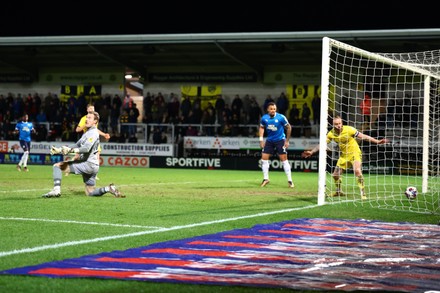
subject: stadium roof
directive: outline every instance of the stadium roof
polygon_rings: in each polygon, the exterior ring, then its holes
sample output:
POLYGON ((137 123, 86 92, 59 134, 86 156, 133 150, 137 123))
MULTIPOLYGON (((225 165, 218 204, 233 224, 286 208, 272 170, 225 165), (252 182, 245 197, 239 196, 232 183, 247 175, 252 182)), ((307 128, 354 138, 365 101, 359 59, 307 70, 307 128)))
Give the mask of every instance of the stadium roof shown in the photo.
POLYGON ((103 35, 69 36, 11 37, 0 37, 0 68, 4 71, 11 70, 24 72, 36 76, 42 68, 108 68, 122 65, 129 71, 137 72, 142 75, 153 70, 164 71, 181 68, 193 68, 198 71, 202 68, 246 68, 260 75, 269 67, 282 68, 320 68, 322 52, 322 37, 330 37, 371 52, 414 52, 435 50, 440 49, 440 29, 406 29, 402 30, 364 30, 342 31, 284 32, 252 33, 155 34, 149 35, 103 35))

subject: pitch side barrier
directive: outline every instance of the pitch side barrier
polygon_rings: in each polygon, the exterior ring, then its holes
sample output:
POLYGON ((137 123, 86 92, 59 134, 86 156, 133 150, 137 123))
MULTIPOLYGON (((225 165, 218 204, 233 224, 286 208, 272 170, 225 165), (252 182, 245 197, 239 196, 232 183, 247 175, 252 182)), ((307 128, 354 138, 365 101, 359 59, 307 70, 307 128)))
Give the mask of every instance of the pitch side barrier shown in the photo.
MULTIPOLYGON (((153 168, 191 168, 208 169, 261 170, 260 162, 261 152, 258 138, 232 137, 195 137, 189 136, 183 138, 183 144, 180 145, 183 155, 176 155, 177 145, 171 144, 116 143, 101 143, 102 149, 100 166, 113 166, 153 168)), ((294 171, 318 171, 317 157, 309 159, 301 158, 302 150, 314 147, 318 139, 290 139, 289 160, 294 171)), ((72 142, 32 142, 28 165, 51 165, 65 159, 62 155, 50 156, 49 151, 52 145, 59 147, 72 142)), ((0 141, 0 164, 18 164, 22 155, 22 151, 18 141, 0 141)), ((271 168, 275 170, 282 170, 281 162, 275 159, 270 161, 271 168)))
MULTIPOLYGON (((101 166, 120 166, 124 167, 159 168, 220 169, 233 170, 261 170, 261 151, 258 138, 234 137, 215 137, 185 136, 179 146, 172 144, 115 143, 102 142, 101 166)), ((421 151, 418 141, 406 141, 398 144, 386 146, 384 152, 378 152, 368 146, 363 147, 364 158, 363 171, 367 173, 394 174, 405 174, 405 164, 417 164, 421 151), (403 150, 409 143, 412 147, 412 152, 406 154, 403 150), (397 156, 395 151, 402 147, 401 155, 397 156), (400 158, 405 157, 404 163, 400 158), (380 165, 374 162, 382 162, 380 165), (380 155, 380 159, 375 157, 380 155)), ((306 172, 318 172, 318 158, 317 154, 308 159, 303 159, 300 154, 306 149, 311 149, 318 143, 318 139, 295 138, 290 140, 290 145, 288 151, 288 159, 293 171, 306 172)), ((64 142, 32 142, 28 165, 51 165, 67 158, 60 155, 50 156, 49 151, 52 144, 58 147, 72 143, 64 142)), ((23 154, 18 141, 0 141, 0 164, 18 164, 23 154)), ((334 149, 328 159, 328 166, 329 170, 335 166, 338 156, 338 150, 334 149)), ((271 170, 283 170, 280 161, 276 158, 270 161, 271 170)))

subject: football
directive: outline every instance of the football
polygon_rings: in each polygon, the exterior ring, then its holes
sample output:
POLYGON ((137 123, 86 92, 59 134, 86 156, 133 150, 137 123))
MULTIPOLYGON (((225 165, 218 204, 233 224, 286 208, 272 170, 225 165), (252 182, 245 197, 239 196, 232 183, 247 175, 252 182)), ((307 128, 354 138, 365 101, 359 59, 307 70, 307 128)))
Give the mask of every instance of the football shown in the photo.
POLYGON ((405 192, 406 197, 411 200, 416 198, 418 193, 417 188, 413 186, 409 186, 409 188, 408 186, 405 192))

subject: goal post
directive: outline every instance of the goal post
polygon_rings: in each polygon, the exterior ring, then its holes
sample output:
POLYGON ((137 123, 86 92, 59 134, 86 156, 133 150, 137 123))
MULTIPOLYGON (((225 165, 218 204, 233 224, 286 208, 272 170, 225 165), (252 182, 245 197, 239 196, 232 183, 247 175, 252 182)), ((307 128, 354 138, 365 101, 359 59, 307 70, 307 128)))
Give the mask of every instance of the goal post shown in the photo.
POLYGON ((319 134, 320 146, 319 157, 318 204, 350 202, 359 205, 367 204, 379 208, 428 213, 440 213, 440 83, 440 50, 408 53, 374 53, 325 37, 323 41, 321 83, 321 116, 319 134), (334 143, 326 144, 326 134, 332 127, 332 119, 336 116, 341 116, 344 125, 352 126, 361 132, 377 139, 386 138, 391 142, 382 146, 358 140, 362 153, 362 172, 367 199, 361 199, 358 179, 353 173, 353 169, 349 168, 343 173, 340 185, 343 192, 341 196, 332 196, 336 190, 336 185, 332 175, 339 157, 339 146, 334 143), (410 200, 404 196, 407 186, 416 186, 419 192, 416 199, 410 200), (363 99, 369 100, 370 112, 363 112, 363 99))

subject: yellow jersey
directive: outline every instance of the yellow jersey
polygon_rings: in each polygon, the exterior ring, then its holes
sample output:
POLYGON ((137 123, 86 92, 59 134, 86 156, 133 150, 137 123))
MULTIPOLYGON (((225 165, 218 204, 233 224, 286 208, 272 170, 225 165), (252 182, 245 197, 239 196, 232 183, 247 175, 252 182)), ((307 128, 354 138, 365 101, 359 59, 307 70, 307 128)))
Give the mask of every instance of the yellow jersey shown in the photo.
POLYGON ((86 123, 86 119, 87 115, 84 115, 80 120, 78 124, 78 128, 79 127, 83 128, 83 132, 86 132, 88 129, 85 127, 86 123))
POLYGON ((346 157, 350 155, 361 154, 361 151, 358 143, 356 139, 359 133, 357 129, 351 126, 344 125, 341 132, 338 135, 334 129, 334 128, 327 133, 327 144, 329 144, 332 140, 338 144, 341 152, 341 156, 346 157))

